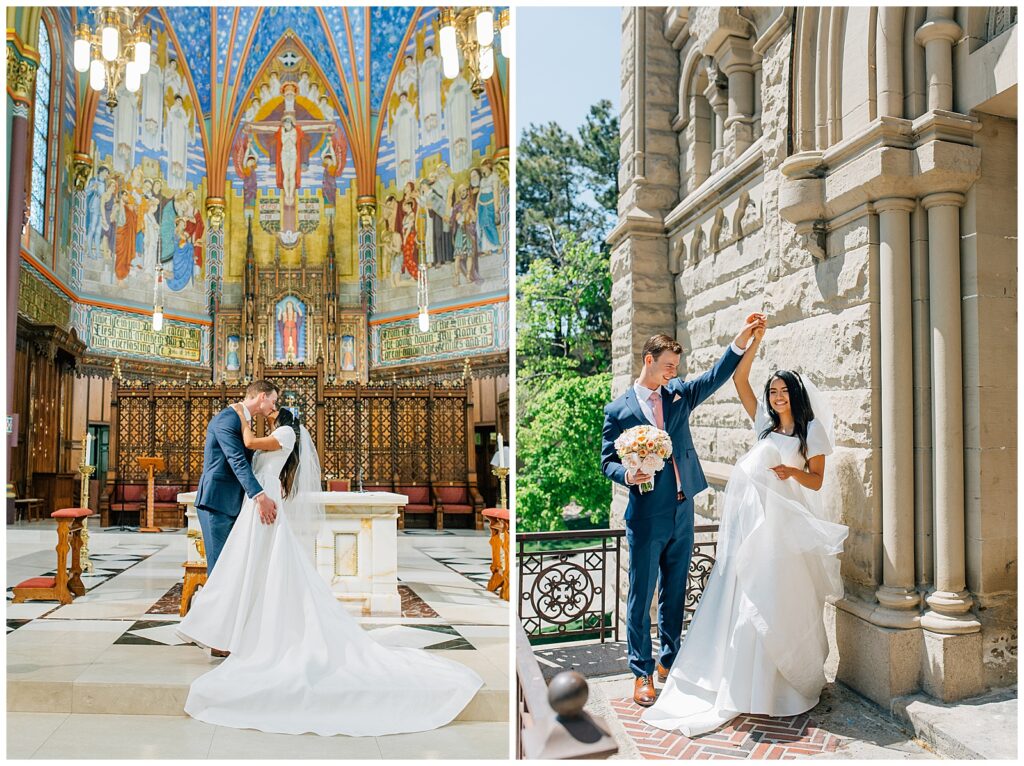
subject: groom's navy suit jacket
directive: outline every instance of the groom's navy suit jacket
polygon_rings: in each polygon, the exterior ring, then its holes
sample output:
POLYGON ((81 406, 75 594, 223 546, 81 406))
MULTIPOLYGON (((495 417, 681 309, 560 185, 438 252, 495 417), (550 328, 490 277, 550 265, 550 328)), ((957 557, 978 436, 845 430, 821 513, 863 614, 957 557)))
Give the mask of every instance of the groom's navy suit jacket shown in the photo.
POLYGON ((233 518, 237 516, 242 504, 243 492, 251 498, 263 491, 252 470, 251 463, 253 451, 246 449, 242 437, 240 416, 229 406, 216 415, 208 424, 204 453, 203 471, 198 485, 195 505, 197 509, 224 514, 233 518))
MULTIPOLYGON (((742 357, 729 347, 710 370, 691 380, 674 379, 662 387, 662 406, 666 430, 671 437, 673 453, 680 476, 681 489, 689 500, 708 486, 693 443, 689 426, 689 413, 730 379, 742 357)), ((626 522, 642 522, 664 515, 670 524, 677 507, 675 474, 669 461, 655 476, 653 490, 641 494, 638 486, 626 484, 626 472, 613 443, 625 430, 640 425, 649 425, 631 384, 625 393, 605 407, 602 450, 602 468, 607 478, 629 487, 630 495, 625 515, 626 522)))

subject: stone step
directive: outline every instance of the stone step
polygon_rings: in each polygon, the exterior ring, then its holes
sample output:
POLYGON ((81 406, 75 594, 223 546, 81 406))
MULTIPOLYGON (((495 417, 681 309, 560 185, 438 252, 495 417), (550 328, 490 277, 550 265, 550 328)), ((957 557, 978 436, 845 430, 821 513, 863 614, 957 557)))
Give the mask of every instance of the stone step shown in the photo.
MULTIPOLYGON (((136 715, 185 715, 183 708, 192 680, 213 668, 213 662, 205 651, 193 646, 114 645, 95 653, 81 646, 80 653, 72 650, 62 662, 60 649, 52 647, 44 659, 33 659, 29 665, 24 664, 25 655, 8 656, 7 707, 8 712, 31 712, 136 715)), ((509 714, 509 686, 506 672, 481 651, 466 649, 435 652, 473 668, 484 679, 484 685, 455 721, 507 722, 509 714)))

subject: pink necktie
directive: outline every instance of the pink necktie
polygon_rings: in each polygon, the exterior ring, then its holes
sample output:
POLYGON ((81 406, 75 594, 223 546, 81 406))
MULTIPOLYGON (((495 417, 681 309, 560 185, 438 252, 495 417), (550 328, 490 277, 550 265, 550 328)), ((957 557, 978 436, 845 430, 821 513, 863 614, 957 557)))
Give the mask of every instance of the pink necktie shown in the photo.
MULTIPOLYGON (((648 403, 651 405, 657 427, 662 430, 665 430, 661 393, 659 388, 649 396, 648 403)), ((677 488, 681 487, 681 482, 674 454, 671 458, 677 483, 677 488)))

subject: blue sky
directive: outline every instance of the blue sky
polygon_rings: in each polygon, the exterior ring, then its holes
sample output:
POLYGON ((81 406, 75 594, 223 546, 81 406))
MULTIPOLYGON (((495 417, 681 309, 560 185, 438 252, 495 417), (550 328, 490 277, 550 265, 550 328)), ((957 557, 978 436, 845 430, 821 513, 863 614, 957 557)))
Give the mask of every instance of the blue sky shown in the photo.
POLYGON ((516 136, 530 123, 556 122, 569 132, 574 132, 582 122, 591 105, 602 98, 610 99, 617 113, 619 102, 621 8, 615 7, 520 7, 516 9, 516 98, 516 136))

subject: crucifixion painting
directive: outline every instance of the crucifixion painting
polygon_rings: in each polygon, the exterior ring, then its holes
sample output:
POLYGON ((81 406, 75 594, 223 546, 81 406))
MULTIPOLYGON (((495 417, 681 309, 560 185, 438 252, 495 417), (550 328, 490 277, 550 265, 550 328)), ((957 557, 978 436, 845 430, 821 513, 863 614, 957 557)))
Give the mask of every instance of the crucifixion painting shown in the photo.
POLYGON ((298 230, 296 208, 297 192, 301 188, 302 176, 302 166, 309 161, 309 147, 304 144, 307 134, 325 133, 331 135, 337 128, 333 122, 321 120, 297 120, 294 112, 289 111, 284 113, 280 121, 268 121, 247 124, 245 131, 251 134, 264 133, 273 134, 273 139, 271 143, 276 171, 276 187, 282 191, 281 220, 281 232, 293 232, 298 230))

